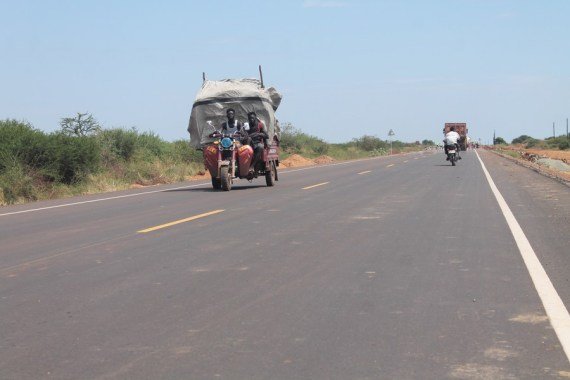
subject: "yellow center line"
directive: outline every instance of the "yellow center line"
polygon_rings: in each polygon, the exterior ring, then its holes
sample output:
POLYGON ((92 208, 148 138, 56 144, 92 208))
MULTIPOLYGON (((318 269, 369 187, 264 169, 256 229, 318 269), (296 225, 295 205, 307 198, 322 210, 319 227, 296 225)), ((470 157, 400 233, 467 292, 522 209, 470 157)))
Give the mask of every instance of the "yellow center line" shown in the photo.
POLYGON ((320 186, 325 185, 331 182, 324 182, 322 183, 321 183, 314 185, 302 188, 304 190, 310 189, 313 188, 320 186))
POLYGON ((365 171, 357 173, 357 174, 361 175, 362 174, 370 173, 372 171, 369 170, 367 171, 365 171))
POLYGON ((197 215, 183 219, 156 226, 141 230, 137 231, 139 233, 146 233, 154 231, 172 226, 183 223, 191 221, 208 216, 220 213, 224 211, 226 211, 222 209, 220 209, 197 215))
POLYGON ((386 166, 387 168, 390 167, 394 166, 394 164, 391 164, 386 166))

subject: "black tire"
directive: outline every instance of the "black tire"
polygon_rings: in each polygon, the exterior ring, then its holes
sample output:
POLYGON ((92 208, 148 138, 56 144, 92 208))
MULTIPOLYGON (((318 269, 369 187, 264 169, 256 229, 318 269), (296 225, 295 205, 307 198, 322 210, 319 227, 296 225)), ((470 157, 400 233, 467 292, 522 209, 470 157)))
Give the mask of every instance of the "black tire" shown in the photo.
POLYGON ((213 189, 217 190, 221 189, 221 180, 217 178, 211 177, 212 185, 213 189))
POLYGON ((225 191, 230 191, 232 185, 230 176, 229 171, 229 167, 227 166, 222 166, 221 169, 221 176, 220 174, 221 180, 221 189, 225 191))
POLYGON ((275 166, 273 162, 270 162, 270 170, 265 172, 266 183, 268 187, 271 187, 275 185, 275 166))
POLYGON ((455 166, 456 164, 456 159, 455 155, 452 155, 450 159, 452 166, 455 166))

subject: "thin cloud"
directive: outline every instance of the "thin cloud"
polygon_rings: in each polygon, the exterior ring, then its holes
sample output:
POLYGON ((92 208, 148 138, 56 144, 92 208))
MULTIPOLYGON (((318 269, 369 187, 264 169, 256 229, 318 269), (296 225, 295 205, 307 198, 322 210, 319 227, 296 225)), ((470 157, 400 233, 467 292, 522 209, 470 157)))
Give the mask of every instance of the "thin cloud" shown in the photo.
POLYGON ((317 0, 305 0, 303 3, 303 8, 335 8, 344 7, 348 5, 348 3, 347 2, 339 1, 317 0))

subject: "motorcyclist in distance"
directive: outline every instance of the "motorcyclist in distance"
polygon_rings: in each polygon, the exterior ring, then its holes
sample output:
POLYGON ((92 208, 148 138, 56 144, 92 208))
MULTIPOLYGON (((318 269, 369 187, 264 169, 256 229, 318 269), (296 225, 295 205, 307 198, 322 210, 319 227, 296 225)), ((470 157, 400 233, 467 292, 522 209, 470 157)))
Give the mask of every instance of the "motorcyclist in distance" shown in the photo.
POLYGON ((459 156, 459 148, 458 141, 460 137, 460 135, 456 132, 455 131, 455 127, 451 125, 449 132, 446 133, 443 141, 444 143, 444 147, 446 158, 449 162, 448 151, 448 150, 450 146, 454 146, 457 152, 457 155, 458 159, 462 159, 459 156))
POLYGON ((254 155, 251 166, 250 171, 253 170, 255 171, 258 163, 262 160, 263 155, 263 151, 267 143, 268 135, 265 126, 262 121, 258 119, 256 113, 252 111, 248 113, 248 122, 244 124, 244 128, 247 132, 250 140, 250 144, 254 150, 254 155))

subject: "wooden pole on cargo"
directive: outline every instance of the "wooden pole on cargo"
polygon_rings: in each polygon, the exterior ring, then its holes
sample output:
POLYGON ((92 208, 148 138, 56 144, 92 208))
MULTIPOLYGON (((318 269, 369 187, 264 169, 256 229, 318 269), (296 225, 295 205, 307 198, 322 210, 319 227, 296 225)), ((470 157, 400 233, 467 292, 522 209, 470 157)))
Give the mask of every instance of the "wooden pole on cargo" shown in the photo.
POLYGON ((206 75, 204 71, 203 74, 203 84, 206 80, 206 75))
POLYGON ((263 77, 262 68, 260 64, 259 67, 259 71, 261 84, 261 88, 264 88, 264 84, 263 77))

